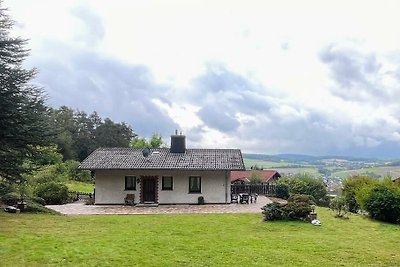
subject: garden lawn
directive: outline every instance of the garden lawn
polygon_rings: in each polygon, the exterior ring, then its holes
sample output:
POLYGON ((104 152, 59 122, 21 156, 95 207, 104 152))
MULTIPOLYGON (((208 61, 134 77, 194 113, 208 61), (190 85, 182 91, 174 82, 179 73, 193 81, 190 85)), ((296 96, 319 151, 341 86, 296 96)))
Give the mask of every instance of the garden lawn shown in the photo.
POLYGON ((76 181, 70 180, 65 183, 65 184, 68 188, 69 191, 83 192, 86 193, 93 193, 94 189, 94 185, 91 183, 87 183, 76 181))
POLYGON ((267 266, 398 266, 400 262, 400 226, 381 223, 353 214, 349 220, 335 219, 328 210, 320 208, 317 214, 324 225, 318 226, 300 222, 262 222, 262 214, 185 214, 101 216, 68 216, 25 214, 7 214, 0 211, 0 266, 40 266, 44 265, 83 266, 267 266))

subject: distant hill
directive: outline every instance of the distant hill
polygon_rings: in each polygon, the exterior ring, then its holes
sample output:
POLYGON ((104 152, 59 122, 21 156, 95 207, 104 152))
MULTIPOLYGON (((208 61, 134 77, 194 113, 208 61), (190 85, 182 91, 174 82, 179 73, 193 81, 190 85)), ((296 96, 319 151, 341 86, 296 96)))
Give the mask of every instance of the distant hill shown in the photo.
POLYGON ((244 158, 249 159, 265 161, 281 162, 282 161, 296 163, 300 162, 314 164, 312 163, 318 162, 324 160, 332 159, 339 160, 353 161, 372 162, 379 161, 378 159, 366 158, 361 158, 345 156, 315 156, 300 154, 279 154, 275 155, 259 154, 250 154, 244 153, 243 156, 244 158))

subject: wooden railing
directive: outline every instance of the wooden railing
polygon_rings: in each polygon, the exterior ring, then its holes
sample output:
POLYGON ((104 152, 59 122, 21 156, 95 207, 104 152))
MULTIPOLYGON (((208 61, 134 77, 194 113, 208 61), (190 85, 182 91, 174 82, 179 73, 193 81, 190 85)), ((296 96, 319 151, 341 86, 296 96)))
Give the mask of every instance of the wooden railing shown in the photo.
POLYGON ((235 194, 246 193, 252 194, 256 193, 259 195, 271 196, 275 196, 276 194, 276 187, 275 185, 267 184, 232 184, 231 187, 231 194, 235 194))

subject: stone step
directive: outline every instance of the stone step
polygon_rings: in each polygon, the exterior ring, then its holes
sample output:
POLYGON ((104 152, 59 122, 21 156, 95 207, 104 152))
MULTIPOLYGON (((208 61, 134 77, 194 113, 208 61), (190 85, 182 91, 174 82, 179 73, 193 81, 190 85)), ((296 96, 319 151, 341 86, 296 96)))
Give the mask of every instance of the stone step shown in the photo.
POLYGON ((146 203, 139 203, 134 206, 136 207, 158 207, 158 203, 148 203, 144 202, 146 203))

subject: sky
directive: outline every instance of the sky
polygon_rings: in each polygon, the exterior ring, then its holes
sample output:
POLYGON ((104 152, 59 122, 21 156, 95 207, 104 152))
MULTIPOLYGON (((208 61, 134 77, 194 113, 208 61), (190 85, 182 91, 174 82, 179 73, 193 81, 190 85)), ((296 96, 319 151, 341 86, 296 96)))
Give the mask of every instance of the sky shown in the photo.
POLYGON ((239 148, 245 153, 279 154, 288 153, 366 157, 400 158, 400 15, 400 1, 307 1, 253 1, 183 1, 174 0, 164 1, 134 1, 4 0, 3 5, 16 22, 12 34, 29 39, 30 55, 25 64, 29 68, 36 67, 39 72, 33 83, 43 87, 48 97, 48 104, 54 107, 66 106, 88 112, 97 111, 100 116, 127 122, 139 136, 149 137, 153 133, 160 133, 168 144, 170 135, 177 129, 186 135, 188 148, 239 148))

